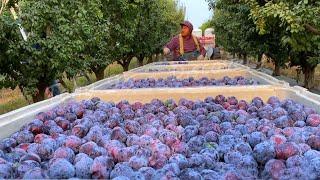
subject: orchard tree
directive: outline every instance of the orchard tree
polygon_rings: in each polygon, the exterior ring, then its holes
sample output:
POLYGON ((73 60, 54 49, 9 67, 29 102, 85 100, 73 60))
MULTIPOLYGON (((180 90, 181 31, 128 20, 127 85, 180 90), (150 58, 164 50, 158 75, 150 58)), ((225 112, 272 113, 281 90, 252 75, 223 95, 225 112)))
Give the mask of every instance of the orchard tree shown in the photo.
POLYGON ((107 66, 113 62, 112 56, 112 52, 114 48, 110 43, 110 35, 109 28, 108 17, 105 16, 108 14, 103 12, 103 5, 101 0, 94 0, 90 1, 83 2, 83 6, 79 7, 79 11, 82 11, 84 14, 80 17, 79 28, 81 35, 82 41, 85 41, 83 51, 79 54, 79 58, 83 59, 84 65, 88 71, 92 72, 96 75, 96 80, 100 80, 104 78, 104 72, 107 66))
POLYGON ((263 37, 259 36, 254 24, 252 20, 248 18, 250 11, 249 6, 241 2, 235 1, 220 0, 213 2, 209 5, 214 8, 214 14, 212 24, 215 30, 216 39, 216 43, 223 47, 227 51, 234 54, 236 53, 241 55, 243 58, 243 63, 246 64, 247 62, 247 56, 251 55, 254 56, 258 55, 262 56, 263 48, 263 37))
POLYGON ((79 18, 85 14, 77 9, 82 6, 82 1, 53 1, 47 0, 39 1, 29 0, 20 2, 19 6, 22 11, 18 20, 15 22, 7 11, 1 18, 2 25, 5 30, 5 35, 1 39, 1 43, 3 38, 7 44, 5 51, 1 51, 1 57, 0 62, 1 75, 5 77, 2 81, 2 86, 14 88, 18 85, 23 93, 31 95, 35 103, 44 99, 44 95, 46 87, 50 86, 53 80, 60 78, 64 72, 71 76, 79 72, 83 67, 84 62, 79 57, 79 53, 84 49, 84 43, 80 37, 79 25, 80 21, 79 18), (29 33, 28 40, 24 41, 21 37, 17 23, 21 23, 25 30, 29 33))
POLYGON ((110 41, 109 47, 110 46, 114 48, 111 50, 113 61, 115 61, 123 67, 124 71, 128 71, 131 60, 134 56, 133 47, 132 45, 135 43, 141 43, 136 41, 135 42, 135 37, 138 26, 138 20, 137 20, 139 9, 139 0, 108 0, 101 2, 103 3, 103 7, 102 13, 103 11, 105 18, 106 16, 109 23, 110 41))
POLYGON ((247 64, 247 56, 257 57, 258 61, 258 69, 263 55, 265 55, 272 59, 272 61, 275 65, 275 69, 273 75, 277 76, 280 75, 280 67, 284 65, 288 60, 289 52, 288 46, 281 43, 279 36, 285 33, 285 29, 277 27, 277 21, 270 25, 270 33, 260 34, 256 27, 255 23, 250 16, 251 10, 249 5, 242 1, 234 1, 218 0, 216 1, 209 1, 209 7, 214 9, 214 14, 212 22, 215 29, 216 38, 217 44, 223 46, 225 50, 234 54, 238 54, 243 57, 244 64, 247 64))
POLYGON ((213 26, 213 18, 212 18, 208 20, 200 26, 200 28, 203 32, 208 28, 212 28, 213 26))
POLYGON ((304 85, 307 88, 314 88, 314 79, 315 69, 320 61, 320 2, 316 0, 290 0, 268 1, 246 0, 244 1, 250 6, 251 12, 251 16, 253 19, 260 34, 265 34, 270 32, 270 26, 277 26, 281 29, 284 29, 284 33, 281 33, 278 38, 282 40, 282 44, 290 46, 290 59, 291 65, 300 65, 305 76, 304 85))
POLYGON ((145 57, 149 57, 153 55, 161 52, 164 44, 169 41, 171 37, 177 34, 180 28, 180 24, 184 19, 184 13, 183 9, 179 7, 175 1, 169 0, 164 0, 154 1, 146 0, 140 2, 140 9, 138 18, 138 28, 136 33, 136 39, 139 43, 133 44, 134 51, 137 58, 140 66, 143 65, 143 61, 145 57))
POLYGON ((149 57, 160 52, 161 52, 162 47, 169 39, 173 34, 177 33, 179 26, 179 22, 183 21, 184 14, 177 6, 176 2, 172 0, 158 0, 160 1, 152 0, 153 1, 145 0, 108 0, 103 2, 103 11, 108 18, 110 37, 110 44, 113 48, 112 53, 113 58, 123 67, 124 71, 127 71, 132 58, 136 56, 141 66, 145 57, 149 57))

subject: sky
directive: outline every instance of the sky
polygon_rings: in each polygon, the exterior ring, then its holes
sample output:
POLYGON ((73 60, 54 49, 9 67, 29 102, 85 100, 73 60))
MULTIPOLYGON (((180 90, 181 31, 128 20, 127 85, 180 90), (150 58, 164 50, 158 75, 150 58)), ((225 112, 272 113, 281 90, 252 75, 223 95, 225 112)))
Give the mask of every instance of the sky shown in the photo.
POLYGON ((209 20, 212 15, 212 10, 211 12, 208 8, 208 3, 204 0, 178 0, 178 1, 186 6, 186 15, 185 19, 190 21, 193 24, 194 28, 199 28, 202 24, 208 20, 209 20))

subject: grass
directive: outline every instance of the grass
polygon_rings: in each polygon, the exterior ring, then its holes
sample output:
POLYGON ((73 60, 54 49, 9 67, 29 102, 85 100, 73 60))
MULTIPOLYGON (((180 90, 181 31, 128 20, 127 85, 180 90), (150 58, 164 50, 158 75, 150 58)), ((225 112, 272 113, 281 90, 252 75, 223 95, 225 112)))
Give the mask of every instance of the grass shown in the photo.
MULTIPOLYGON (((280 70, 280 74, 287 77, 297 80, 298 80, 299 84, 303 84, 304 82, 304 76, 302 71, 299 76, 298 74, 297 76, 297 67, 293 66, 295 67, 285 68, 284 68, 280 70)), ((318 65, 315 71, 315 87, 318 89, 320 89, 320 65, 318 65)), ((264 65, 264 67, 271 69, 274 69, 274 67, 273 63, 270 62, 270 63, 265 62, 264 65)))
POLYGON ((28 103, 26 99, 23 96, 18 88, 17 88, 13 90, 9 89, 1 89, 0 92, 0 114, 4 114, 5 113, 28 105, 28 103))
MULTIPOLYGON (((9 89, 0 89, 0 115, 11 111, 28 105, 28 101, 24 98, 19 88, 17 88, 13 90, 9 89)), ((105 71, 105 78, 113 76, 119 74, 123 72, 122 66, 116 63, 113 63, 108 66, 105 71)), ((75 79, 77 87, 80 87, 88 85, 89 83, 85 77, 81 76, 75 79)), ((75 87, 73 80, 65 79, 62 80, 64 80, 68 87, 74 91, 75 87)), ((134 58, 131 62, 129 68, 130 69, 136 68, 137 66, 137 59, 134 58)), ((94 74, 92 73, 88 75, 91 81, 91 82, 95 82, 96 78, 94 74)), ((61 88, 62 92, 67 92, 67 90, 62 87, 61 88)))

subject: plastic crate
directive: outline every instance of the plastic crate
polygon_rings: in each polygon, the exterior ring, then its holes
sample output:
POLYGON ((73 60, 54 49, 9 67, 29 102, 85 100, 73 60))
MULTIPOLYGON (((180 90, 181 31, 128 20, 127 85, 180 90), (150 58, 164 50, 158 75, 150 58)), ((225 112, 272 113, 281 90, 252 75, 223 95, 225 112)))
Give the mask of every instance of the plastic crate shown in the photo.
POLYGON ((44 101, 27 106, 0 116, 0 139, 7 137, 20 129, 25 124, 31 122, 38 113, 47 111, 58 105, 61 105, 70 101, 75 100, 79 101, 86 99, 90 99, 93 97, 98 97, 105 101, 109 101, 118 102, 122 100, 127 100, 131 103, 139 101, 140 102, 146 103, 156 98, 162 100, 173 99, 177 101, 182 98, 186 98, 191 100, 195 100, 199 99, 202 100, 210 96, 214 97, 221 94, 227 97, 232 96, 248 101, 251 101, 254 97, 259 96, 265 101, 271 96, 276 96, 283 100, 286 99, 292 99, 309 107, 314 107, 319 114, 320 112, 320 96, 310 92, 303 88, 299 87, 293 87, 273 86, 265 85, 267 86, 245 87, 217 87, 174 89, 148 89, 126 90, 118 91, 120 90, 79 90, 75 93, 69 94, 63 94, 44 101))
POLYGON ((209 78, 220 79, 226 76, 233 78, 237 76, 242 76, 249 79, 253 79, 259 82, 260 84, 255 86, 264 85, 277 85, 290 86, 287 82, 279 80, 271 76, 254 70, 237 68, 237 69, 216 70, 214 71, 189 71, 167 72, 141 73, 137 73, 131 72, 123 73, 123 75, 119 75, 115 77, 105 79, 98 82, 85 87, 80 88, 78 89, 97 90, 103 90, 110 89, 113 85, 123 81, 126 81, 131 78, 136 79, 154 78, 155 79, 166 78, 170 76, 174 76, 179 79, 183 79, 191 77, 198 79, 205 77, 209 78))
POLYGON ((231 69, 240 68, 246 69, 250 69, 249 67, 236 63, 235 63, 228 61, 220 61, 222 62, 208 63, 199 63, 183 64, 179 64, 161 65, 151 64, 137 68, 134 69, 127 72, 127 73, 136 72, 162 72, 181 71, 188 71, 211 70, 231 69))

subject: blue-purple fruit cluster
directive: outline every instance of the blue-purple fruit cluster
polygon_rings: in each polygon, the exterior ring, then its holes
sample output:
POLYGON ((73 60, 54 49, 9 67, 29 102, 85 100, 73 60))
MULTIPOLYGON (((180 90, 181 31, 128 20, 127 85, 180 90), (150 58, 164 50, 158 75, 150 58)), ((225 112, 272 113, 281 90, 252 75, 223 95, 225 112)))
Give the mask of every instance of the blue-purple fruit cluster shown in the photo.
POLYGON ((186 61, 178 61, 176 62, 170 62, 172 63, 167 62, 163 62, 155 63, 155 65, 172 65, 185 64, 190 64, 186 61))
POLYGON ((242 76, 238 76, 233 78, 226 76, 221 79, 210 79, 206 77, 205 77, 198 79, 191 77, 183 79, 178 79, 178 78, 174 76, 170 76, 164 79, 162 78, 156 79, 152 78, 140 79, 129 79, 129 80, 112 85, 109 89, 127 89, 150 88, 165 88, 169 87, 169 88, 192 87, 215 86, 231 86, 252 85, 257 85, 260 83, 256 80, 251 78, 246 78, 242 76))
MULTIPOLYGON (((160 69, 151 68, 145 71, 152 72, 162 72, 177 71, 183 71, 183 70, 175 68, 171 68, 165 69, 162 68, 160 69)), ((217 70, 228 69, 228 67, 214 67, 210 68, 196 67, 192 67, 194 68, 189 69, 194 71, 209 70, 217 70)))
POLYGON ((271 97, 265 103, 258 96, 250 102, 220 95, 214 98, 209 97, 202 101, 192 101, 182 98, 178 103, 173 100, 161 101, 156 99, 144 104, 138 102, 130 104, 126 101, 122 101, 117 104, 102 101, 98 98, 76 102, 72 102, 37 115, 36 119, 22 127, 21 130, 2 140, 0 144, 0 178, 15 178, 34 179, 39 178, 66 179, 70 178, 119 179, 155 180, 162 179, 268 179, 320 179, 320 115, 313 109, 288 99, 281 102, 277 97, 271 97))

